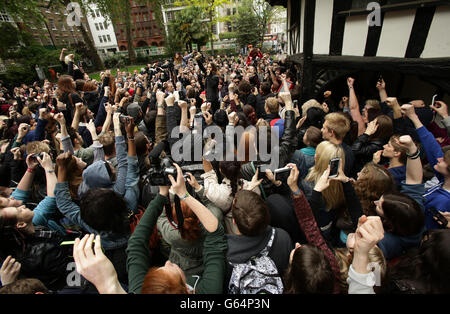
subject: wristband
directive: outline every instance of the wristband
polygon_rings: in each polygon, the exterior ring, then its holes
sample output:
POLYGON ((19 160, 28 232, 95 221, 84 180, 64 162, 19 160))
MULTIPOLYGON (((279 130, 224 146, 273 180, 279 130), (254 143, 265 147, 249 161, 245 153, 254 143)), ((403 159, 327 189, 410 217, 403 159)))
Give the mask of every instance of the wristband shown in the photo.
POLYGON ((295 195, 296 195, 296 196, 301 194, 301 189, 297 188, 299 189, 295 192, 291 192, 295 195))
POLYGON ((55 173, 55 170, 53 169, 50 169, 45 171, 48 173, 55 173))
POLYGON ((408 158, 413 160, 419 158, 420 156, 420 149, 416 149, 418 150, 413 154, 410 154, 406 153, 406 154, 408 158))
POLYGON ((35 170, 31 168, 29 168, 28 167, 27 172, 32 173, 34 173, 35 170))
POLYGON ((179 197, 181 201, 182 200, 186 200, 190 195, 187 191, 186 193, 183 197, 179 197))

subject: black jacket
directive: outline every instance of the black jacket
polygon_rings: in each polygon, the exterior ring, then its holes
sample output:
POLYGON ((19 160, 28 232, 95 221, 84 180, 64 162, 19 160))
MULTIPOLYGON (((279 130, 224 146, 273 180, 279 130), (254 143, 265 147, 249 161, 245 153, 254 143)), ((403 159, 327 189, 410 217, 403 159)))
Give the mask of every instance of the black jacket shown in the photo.
POLYGON ((10 230, 1 235, 1 241, 0 258, 2 263, 9 254, 21 263, 21 268, 20 275, 26 278, 36 278, 42 281, 47 288, 51 290, 56 290, 60 289, 66 285, 66 280, 69 270, 67 270, 69 263, 74 261, 70 257, 73 246, 59 246, 64 239, 54 231, 49 231, 42 227, 37 227, 35 233, 30 235, 23 234, 15 230, 10 230))
POLYGON ((267 98, 274 97, 275 95, 271 93, 270 93, 266 95, 262 95, 258 94, 256 97, 256 102, 255 109, 258 120, 260 118, 264 118, 266 113, 265 112, 265 102, 267 98))
POLYGON ((218 87, 219 83, 219 77, 216 75, 211 73, 210 75, 206 75, 207 72, 203 64, 204 63, 198 62, 199 67, 201 70, 205 75, 205 82, 206 96, 207 102, 216 103, 219 101, 219 91, 218 87))
MULTIPOLYGON (((227 258, 227 269, 226 281, 227 285, 230 279, 233 267, 229 263, 245 263, 253 256, 255 256, 263 250, 267 245, 270 239, 272 231, 272 227, 269 225, 262 235, 250 237, 242 235, 234 235, 230 234, 226 235, 228 245, 227 258)), ((293 247, 292 241, 288 233, 282 229, 278 228, 275 228, 275 236, 273 244, 268 256, 275 262, 275 263, 280 275, 283 276, 289 264, 289 257, 293 247)))
MULTIPOLYGON (((295 112, 291 110, 285 112, 285 127, 283 135, 278 146, 279 166, 277 167, 281 168, 285 166, 290 160, 296 148, 297 140, 296 135, 295 112)), ((241 174, 244 179, 250 181, 255 173, 250 162, 241 166, 241 174)), ((272 149, 277 149, 272 143, 272 149)))
POLYGON ((379 150, 383 150, 383 146, 384 146, 386 142, 380 139, 369 140, 369 135, 364 133, 358 137, 351 147, 355 157, 355 163, 353 168, 355 173, 359 172, 363 168, 365 164, 373 160, 373 154, 379 150))

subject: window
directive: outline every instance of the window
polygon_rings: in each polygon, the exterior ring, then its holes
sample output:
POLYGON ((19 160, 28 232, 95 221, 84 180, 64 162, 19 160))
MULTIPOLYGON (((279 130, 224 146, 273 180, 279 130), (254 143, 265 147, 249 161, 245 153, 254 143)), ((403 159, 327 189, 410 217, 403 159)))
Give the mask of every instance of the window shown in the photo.
POLYGON ((229 7, 227 10, 227 16, 231 15, 231 10, 229 7))
POLYGON ((97 17, 100 17, 100 11, 98 10, 96 10, 96 13, 97 17))
POLYGON ((10 22, 12 21, 8 14, 6 12, 2 11, 0 11, 0 22, 10 22))
POLYGON ((99 23, 100 29, 103 30, 104 30, 103 25, 102 23, 99 23))
POLYGON ((156 16, 154 12, 152 12, 151 15, 151 19, 154 20, 156 19, 156 16))
POLYGON ((99 38, 100 43, 104 43, 103 42, 102 36, 98 36, 99 38))
POLYGON ((107 39, 105 35, 103 35, 103 41, 106 42, 107 42, 107 39))
POLYGON ((61 24, 62 25, 61 29, 62 31, 66 31, 65 24, 64 26, 64 21, 62 21, 61 24))
POLYGON ((104 21, 104 28, 107 29, 108 27, 108 22, 106 21, 104 21))
POLYGON ((237 14, 236 13, 236 8, 233 8, 233 15, 237 14))
POLYGON ((56 26, 53 19, 49 19, 49 23, 52 30, 57 30, 56 26))
POLYGON ((226 22, 227 31, 230 32, 232 32, 232 26, 231 22, 226 22))
POLYGON ((99 31, 99 27, 98 23, 95 23, 96 30, 99 31))
POLYGON ((109 34, 107 36, 108 42, 111 42, 111 38, 109 34))

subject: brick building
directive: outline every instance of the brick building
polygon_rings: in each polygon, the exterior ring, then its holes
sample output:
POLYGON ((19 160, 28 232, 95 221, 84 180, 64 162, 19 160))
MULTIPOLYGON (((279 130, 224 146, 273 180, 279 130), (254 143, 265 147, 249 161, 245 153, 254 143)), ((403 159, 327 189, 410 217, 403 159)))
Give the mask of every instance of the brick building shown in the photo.
MULTIPOLYGON (((162 35, 162 31, 160 28, 156 19, 156 14, 154 13, 149 5, 136 4, 131 0, 131 25, 132 23, 131 36, 133 41, 133 45, 135 48, 155 46, 156 47, 160 47, 164 46, 164 39, 162 35)), ((127 40, 125 23, 124 23, 114 25, 118 45, 120 51, 127 51, 127 40)))
MULTIPOLYGON (((27 29, 37 43, 46 46, 67 46, 72 43, 75 44, 78 42, 84 42, 83 36, 79 27, 74 27, 68 26, 67 21, 68 14, 62 7, 61 9, 49 8, 51 9, 41 8, 41 12, 47 20, 39 25, 19 22, 18 26, 27 29)), ((81 23, 85 28, 90 37, 91 36, 86 18, 83 13, 81 17, 81 23)))

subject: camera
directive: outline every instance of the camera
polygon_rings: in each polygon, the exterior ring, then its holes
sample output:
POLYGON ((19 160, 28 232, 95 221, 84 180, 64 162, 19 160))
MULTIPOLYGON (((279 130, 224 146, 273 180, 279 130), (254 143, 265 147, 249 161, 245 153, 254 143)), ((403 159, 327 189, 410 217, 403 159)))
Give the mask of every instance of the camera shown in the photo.
POLYGON ((120 123, 124 124, 129 121, 130 121, 132 117, 122 114, 119 117, 119 119, 120 123))
POLYGON ((38 153, 32 154, 30 158, 34 160, 35 161, 39 160, 37 158, 39 157, 41 160, 44 156, 44 153, 42 152, 40 153, 38 153))
POLYGON ((171 182, 168 177, 168 175, 172 175, 175 180, 177 176, 177 170, 170 158, 166 157, 160 161, 159 158, 154 158, 151 161, 153 167, 148 171, 144 180, 149 182, 150 185, 155 186, 170 186, 171 182))

